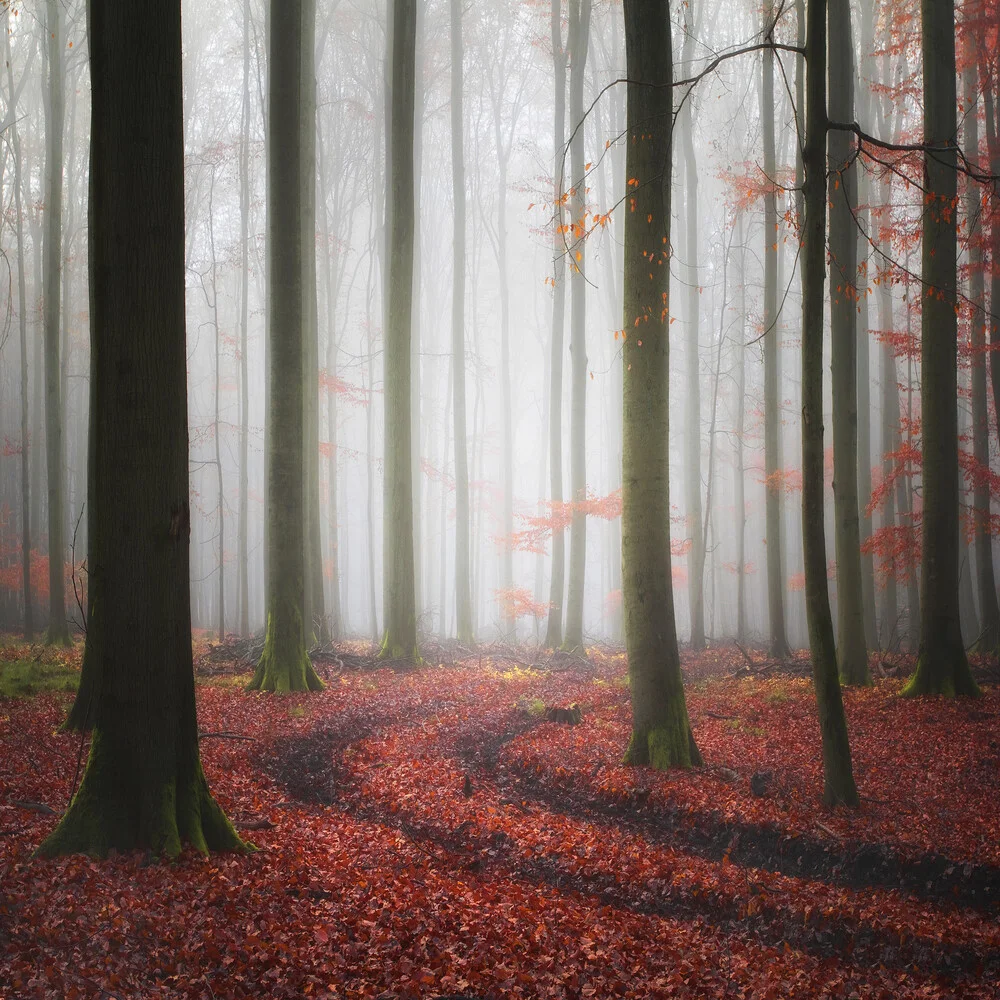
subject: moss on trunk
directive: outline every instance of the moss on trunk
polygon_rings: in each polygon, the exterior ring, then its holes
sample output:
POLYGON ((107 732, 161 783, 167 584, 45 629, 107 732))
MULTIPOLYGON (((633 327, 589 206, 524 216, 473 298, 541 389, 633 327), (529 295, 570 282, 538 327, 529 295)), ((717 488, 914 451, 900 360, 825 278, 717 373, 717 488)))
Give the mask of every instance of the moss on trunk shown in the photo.
POLYGON ((269 614, 263 652, 248 690, 280 693, 314 691, 322 690, 324 685, 311 663, 303 642, 301 617, 295 615, 294 611, 283 617, 289 621, 287 628, 277 624, 275 616, 269 614))

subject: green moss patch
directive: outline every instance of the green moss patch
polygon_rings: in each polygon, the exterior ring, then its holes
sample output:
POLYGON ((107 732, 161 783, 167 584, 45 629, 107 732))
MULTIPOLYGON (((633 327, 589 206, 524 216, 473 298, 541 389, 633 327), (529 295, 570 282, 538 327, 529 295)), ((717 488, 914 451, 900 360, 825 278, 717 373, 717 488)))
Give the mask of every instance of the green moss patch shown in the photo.
POLYGON ((76 692, 79 683, 80 672, 62 662, 46 662, 31 660, 0 661, 0 699, 28 698, 45 691, 76 692))

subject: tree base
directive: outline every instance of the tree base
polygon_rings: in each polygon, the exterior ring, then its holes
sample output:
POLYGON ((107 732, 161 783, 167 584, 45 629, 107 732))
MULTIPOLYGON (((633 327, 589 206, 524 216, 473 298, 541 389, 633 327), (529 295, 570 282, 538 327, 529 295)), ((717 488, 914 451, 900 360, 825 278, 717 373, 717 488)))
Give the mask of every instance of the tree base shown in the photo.
POLYGON ((906 697, 936 696, 978 698, 982 694, 972 675, 964 649, 959 645, 957 649, 930 653, 922 648, 919 653, 916 671, 902 690, 901 696, 906 697))
POLYGON ((423 665, 423 661, 419 654, 416 643, 413 644, 408 654, 404 645, 395 642, 388 630, 384 636, 377 658, 381 660, 408 661, 415 666, 423 665))
POLYGON ((874 683, 867 661, 853 659, 840 664, 839 676, 841 685, 847 687, 871 687, 874 683))
POLYGON ((676 720, 673 724, 647 730, 634 730, 623 760, 624 765, 651 767, 656 770, 667 770, 673 768, 688 768, 702 765, 703 761, 690 728, 685 711, 682 719, 676 720))
POLYGON ((300 637, 298 641, 281 641, 273 622, 273 616, 269 616, 264 648, 253 678, 247 687, 247 691, 257 691, 283 693, 321 691, 325 685, 316 672, 301 640, 301 630, 297 630, 300 637))
POLYGON ((44 641, 44 645, 68 648, 73 645, 73 641, 68 629, 68 627, 65 623, 60 627, 50 628, 46 630, 44 641))
POLYGON ((118 771, 109 765, 99 731, 95 733, 88 764, 81 786, 70 807, 56 828, 37 850, 36 856, 42 858, 79 854, 103 858, 111 851, 147 850, 159 856, 176 857, 186 843, 203 854, 219 851, 247 852, 254 848, 242 841, 233 826, 211 795, 199 763, 186 778, 178 775, 155 787, 144 787, 138 796, 116 778, 118 771))

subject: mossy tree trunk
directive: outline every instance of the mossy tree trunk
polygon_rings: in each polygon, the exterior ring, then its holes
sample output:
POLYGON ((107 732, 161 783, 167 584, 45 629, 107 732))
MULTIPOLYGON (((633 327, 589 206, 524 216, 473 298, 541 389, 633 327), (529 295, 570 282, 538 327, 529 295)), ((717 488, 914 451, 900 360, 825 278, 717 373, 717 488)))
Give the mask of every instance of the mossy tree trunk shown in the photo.
POLYGON ((806 138, 803 153, 804 186, 802 356, 802 520, 806 610, 822 744, 825 803, 857 805, 858 795, 853 777, 850 748, 838 672, 833 625, 829 603, 824 518, 823 327, 826 236, 825 148, 827 127, 826 98, 826 0, 809 0, 807 18, 806 138))
MULTIPOLYGON (((857 373, 858 338, 857 325, 857 174, 851 133, 833 129, 828 136, 828 148, 830 220, 829 229, 832 362, 834 487, 838 625, 837 648, 840 675, 844 684, 870 685, 863 607, 857 462, 858 420, 857 373)), ((849 0, 829 0, 829 109, 832 120, 848 123, 854 120, 854 64, 849 0)))
POLYGON ((385 454, 384 471, 384 608, 385 624, 380 655, 385 658, 418 658, 416 625, 411 437, 411 327, 414 226, 414 121, 416 0, 394 0, 392 6, 390 123, 388 133, 391 151, 389 180, 388 311, 384 353, 385 454))
POLYGON ((624 618, 633 716, 631 740, 625 756, 626 763, 663 768, 701 764, 687 714, 679 661, 671 576, 669 480, 669 289, 672 116, 672 70, 669 8, 646 0, 624 0, 627 65, 627 121, 626 176, 634 181, 625 199, 623 396, 622 544, 624 618))
POLYGON ((32 641, 34 631, 30 563, 31 552, 30 475, 29 461, 30 445, 27 319, 28 309, 25 273, 24 232, 22 192, 22 154, 16 111, 20 90, 15 87, 10 49, 9 8, 4 11, 4 42, 7 73, 8 107, 12 120, 9 126, 13 159, 13 189, 15 208, 15 227, 17 260, 19 351, 21 452, 20 460, 21 538, 21 561, 23 604, 23 636, 26 641, 32 641))
MULTIPOLYGON (((554 506, 563 501, 562 435, 563 356, 565 313, 565 252, 564 235, 560 228, 564 222, 563 191, 565 136, 565 103, 567 55, 562 40, 562 25, 561 0, 552 0, 550 22, 554 69, 554 154, 553 195, 555 204, 553 216, 553 293, 550 368, 550 409, 549 428, 550 498, 554 506)), ((554 649, 562 645, 563 607, 565 587, 565 535, 561 525, 553 528, 552 540, 549 608, 544 642, 545 648, 554 649)))
MULTIPOLYGON (((777 291, 778 229, 776 193, 770 183, 764 197, 764 388, 765 430, 765 517, 767 580, 771 655, 778 659, 790 654, 785 623, 784 593, 785 583, 781 540, 782 528, 781 505, 780 433, 781 421, 779 382, 779 346, 777 291)), ((771 183, 776 179, 776 160, 774 126, 774 54, 770 49, 763 52, 762 105, 762 126, 764 173, 771 183)), ((764 11, 764 26, 768 39, 773 35, 775 14, 772 0, 767 0, 764 11)))
POLYGON ((451 0, 450 8, 451 94, 451 144, 453 199, 453 252, 454 260, 452 314, 452 362, 454 413, 456 534, 455 561, 456 585, 456 629, 458 642, 465 644, 474 642, 472 618, 470 564, 470 515, 468 453, 466 419, 465 307, 466 215, 464 152, 463 87, 462 0, 451 0))
MULTIPOLYGON (((990 434, 987 389, 986 324, 983 266, 980 186, 970 178, 967 183, 965 199, 969 246, 969 295, 973 310, 971 320, 971 395, 973 454, 981 469, 989 469, 990 434)), ((1000 649, 1000 608, 998 608, 990 529, 990 496, 989 485, 985 477, 977 477, 973 489, 976 571, 981 623, 980 649, 986 653, 1000 649)), ((973 166, 979 161, 978 85, 976 64, 970 60, 964 71, 964 107, 968 110, 964 122, 965 157, 973 166)))
POLYGON ((68 645, 70 640, 65 608, 65 542, 60 345, 60 315, 62 264, 63 141, 65 109, 64 20, 59 0, 46 0, 48 83, 46 107, 46 170, 43 309, 44 345, 46 474, 48 505, 49 599, 49 620, 46 643, 68 645))
POLYGON ((567 602, 563 649, 572 650, 583 647, 583 610, 585 586, 587 520, 581 505, 586 501, 586 394, 587 384, 585 242, 583 235, 586 225, 586 185, 584 151, 584 124, 583 90, 588 49, 591 0, 569 0, 570 92, 570 123, 575 131, 570 146, 570 161, 572 180, 570 204, 572 230, 571 281, 571 323, 570 338, 571 368, 571 484, 574 506, 571 523, 567 602))
MULTIPOLYGON (((702 507, 700 373, 700 310, 701 294, 698 264, 699 246, 698 219, 698 168, 693 139, 693 93, 688 92, 679 116, 680 135, 682 139, 685 187, 685 245, 686 264, 685 353, 686 358, 685 391, 684 475, 687 537, 691 545, 687 561, 689 572, 690 642, 694 650, 705 648, 705 624, 704 601, 705 536, 702 507)), ((693 6, 690 2, 684 5, 684 40, 682 50, 683 65, 688 69, 693 65, 695 36, 693 6)))
POLYGON ((269 71, 267 124, 268 187, 267 191, 268 255, 267 333, 269 344, 268 401, 267 603, 265 646, 249 689, 278 692, 316 690, 323 687, 306 652, 307 626, 303 616, 305 601, 305 405, 303 400, 305 359, 302 219, 304 192, 302 181, 303 127, 314 128, 314 121, 306 117, 301 83, 303 46, 311 35, 307 22, 314 9, 310 0, 273 0, 269 28, 269 71))
POLYGON ((90 755, 79 789, 66 815, 38 852, 44 856, 82 852, 103 855, 110 850, 148 849, 172 857, 187 843, 203 852, 244 847, 210 793, 199 760, 191 638, 189 575, 189 508, 185 325, 184 218, 180 1, 141 7, 127 0, 90 0, 89 28, 92 93, 90 200, 90 260, 92 333, 89 462, 89 614, 83 683, 72 716, 80 726, 94 726, 90 755))
POLYGON ((962 639, 959 602, 959 528, 957 378, 957 235, 955 206, 957 199, 957 111, 954 9, 953 0, 922 0, 921 14, 924 85, 924 142, 935 150, 925 153, 922 223, 921 318, 921 407, 923 488, 920 646, 916 671, 903 694, 979 695, 978 688, 971 674, 962 639))

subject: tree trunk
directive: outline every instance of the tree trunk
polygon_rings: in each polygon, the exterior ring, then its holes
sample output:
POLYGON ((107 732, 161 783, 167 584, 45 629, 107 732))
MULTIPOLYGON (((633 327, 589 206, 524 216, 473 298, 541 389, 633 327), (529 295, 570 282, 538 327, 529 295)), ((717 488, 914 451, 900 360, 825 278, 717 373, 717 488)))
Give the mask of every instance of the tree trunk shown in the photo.
POLYGON ((571 263, 571 384, 572 398, 571 421, 571 482, 574 507, 572 514, 566 623, 563 649, 571 650, 583 647, 583 611, 586 561, 586 515, 582 505, 586 499, 586 385, 587 381, 585 243, 586 215, 583 87, 588 45, 591 5, 589 0, 569 0, 569 34, 571 58, 570 89, 570 120, 575 131, 570 147, 572 182, 570 205, 574 238, 571 243, 574 248, 571 263))
POLYGON ((250 193, 249 180, 250 84, 249 80, 251 35, 250 30, 250 0, 243 0, 243 83, 239 161, 240 179, 240 233, 241 255, 240 330, 240 399, 239 472, 238 572, 239 586, 239 628, 241 637, 245 638, 250 635, 249 612, 249 548, 248 544, 249 446, 249 387, 248 364, 249 291, 249 215, 250 193))
POLYGON ((640 0, 623 0, 627 61, 627 116, 626 177, 636 180, 625 202, 624 290, 622 530, 624 612, 633 720, 626 762, 660 769, 701 764, 686 709, 677 642, 671 574, 669 476, 669 289, 672 116, 672 69, 669 7, 640 0), (650 268, 648 257, 652 246, 661 266, 650 268))
MULTIPOLYGON (((858 499, 857 302, 857 173, 853 155, 851 133, 833 129, 828 136, 830 222, 829 226, 831 309, 833 424, 835 531, 838 624, 837 651, 841 681, 847 685, 870 685, 865 636, 858 499)), ((849 0, 829 0, 829 107, 832 120, 848 123, 854 120, 854 70, 849 0)))
POLYGON ((953 206, 957 199, 957 106, 953 0, 924 1, 921 8, 924 87, 924 143, 940 148, 924 155, 924 202, 922 214, 921 407, 923 486, 920 649, 916 671, 903 694, 979 695, 962 643, 959 603, 959 528, 957 392, 957 232, 953 206))
POLYGON ((49 69, 46 116, 46 229, 44 245, 44 347, 45 377, 46 465, 48 510, 49 597, 49 623, 45 641, 50 644, 69 645, 70 638, 65 609, 64 566, 65 562, 64 479, 62 433, 60 347, 60 303, 62 260, 62 219, 64 92, 64 30, 63 17, 58 0, 46 0, 49 69))
POLYGON ((418 659, 415 599, 411 443, 411 369, 410 345, 411 327, 414 221, 414 166, 413 162, 416 0, 394 0, 392 8, 392 72, 390 142, 391 154, 389 228, 389 299, 384 351, 385 440, 383 534, 385 627, 380 653, 381 657, 418 659))
POLYGON ((94 728, 87 768, 70 808, 38 852, 44 856, 145 848, 172 858, 188 843, 203 852, 244 847, 210 793, 199 760, 191 638, 189 570, 189 507, 185 329, 184 208, 180 2, 140 7, 125 0, 91 0, 88 11, 92 91, 90 202, 90 246, 92 331, 89 478, 90 515, 89 584, 90 611, 84 658, 84 675, 70 722, 94 728))
MULTIPOLYGON (((969 251, 969 296, 972 305, 971 326, 971 396, 973 455, 982 473, 989 469, 990 435, 987 397, 986 328, 983 264, 981 244, 982 234, 979 185, 970 178, 967 182, 965 201, 969 251)), ((1000 610, 998 606, 990 529, 990 493, 987 479, 977 471, 973 491, 974 541, 981 630, 978 645, 980 651, 990 653, 1000 648, 1000 610)), ((978 85, 976 64, 970 60, 963 73, 965 117, 964 121, 965 157, 970 164, 977 165, 979 157, 979 138, 977 98, 978 85)))
MULTIPOLYGON (((704 586, 705 541, 701 494, 700 334, 700 293, 698 263, 699 246, 698 231, 698 179, 693 137, 693 93, 689 91, 679 117, 684 156, 686 201, 685 207, 686 303, 685 345, 686 367, 686 423, 684 441, 686 527, 691 546, 687 561, 689 570, 690 640, 693 649, 699 650, 705 647, 704 586)), ((694 57, 694 24, 692 3, 687 3, 684 8, 685 34, 682 52, 685 68, 690 71, 694 57)))
MULTIPOLYGON (((21 561, 23 608, 23 638, 30 643, 34 634, 32 595, 30 571, 31 557, 30 478, 29 457, 32 444, 29 429, 29 397, 27 319, 27 296, 24 266, 24 232, 22 199, 21 146, 16 112, 17 98, 13 76, 9 30, 4 31, 8 92, 8 113, 11 119, 10 128, 13 157, 13 180, 16 222, 20 383, 20 424, 21 444, 20 467, 21 515, 21 561)), ((9 9, 4 13, 4 29, 9 25, 9 9)))
POLYGON ((745 641, 748 633, 746 599, 746 521, 744 440, 745 432, 746 386, 746 277, 746 248, 743 235, 743 217, 741 213, 737 218, 737 244, 740 249, 740 295, 738 312, 740 323, 737 349, 739 356, 737 371, 737 408, 735 489, 734 504, 737 520, 737 639, 745 641))
MULTIPOLYGON (((455 550, 456 624, 457 640, 463 644, 473 643, 470 567, 470 520, 468 452, 466 423, 465 298, 466 211, 465 190, 463 105, 462 100, 463 79, 462 0, 451 0, 451 105, 453 205, 453 255, 452 350, 455 459, 456 546, 455 550)), ((442 576, 446 570, 442 563, 442 576)))
POLYGON ((802 354, 802 517, 806 607, 824 765, 824 803, 857 805, 859 800, 853 776, 847 727, 838 675, 833 625, 829 603, 824 518, 823 365, 823 325, 826 242, 825 168, 826 124, 826 0, 810 0, 808 9, 806 55, 808 69, 806 99, 806 138, 803 153, 804 185, 802 354))
MULTIPOLYGON (((785 624, 784 593, 785 582, 782 562, 781 517, 782 471, 780 467, 780 439, 781 417, 779 390, 779 363, 777 287, 778 229, 776 194, 773 186, 776 181, 776 162, 774 128, 774 54, 770 49, 763 52, 762 123, 764 170, 768 187, 764 199, 764 333, 765 485, 766 493, 765 516, 767 576, 771 656, 782 659, 790 654, 785 624)), ((773 35, 775 13, 772 0, 766 0, 764 15, 765 34, 769 40, 773 35)))
MULTIPOLYGON (((556 509, 563 501, 562 460, 562 406, 565 305, 565 244, 562 229, 565 220, 564 201, 565 100, 567 55, 562 43, 561 0, 551 0, 551 34, 554 68, 554 159, 553 174, 554 196, 553 255, 553 299, 551 336, 549 445, 550 453, 550 485, 553 521, 558 520, 559 515, 556 509)), ((565 589, 565 535, 561 524, 552 530, 552 560, 549 605, 544 645, 551 650, 562 645, 563 604, 565 589)))
POLYGON ((269 74, 267 122, 268 186, 267 194, 269 275, 267 333, 270 342, 268 464, 268 585, 265 647, 249 688, 268 691, 319 690, 323 686, 311 664, 306 649, 308 623, 304 620, 305 592, 305 449, 308 438, 304 425, 305 317, 302 165, 304 128, 314 128, 313 118, 307 117, 302 84, 304 47, 311 35, 308 23, 313 12, 310 0, 272 0, 269 39, 269 74))

